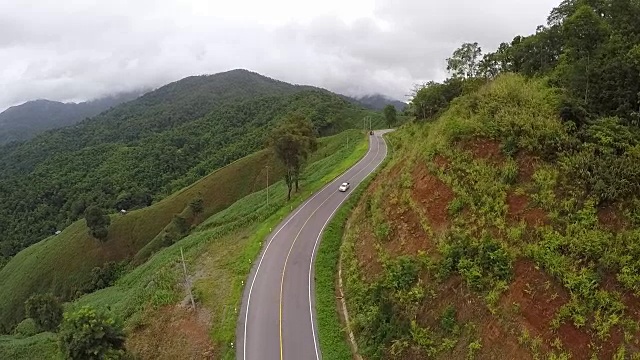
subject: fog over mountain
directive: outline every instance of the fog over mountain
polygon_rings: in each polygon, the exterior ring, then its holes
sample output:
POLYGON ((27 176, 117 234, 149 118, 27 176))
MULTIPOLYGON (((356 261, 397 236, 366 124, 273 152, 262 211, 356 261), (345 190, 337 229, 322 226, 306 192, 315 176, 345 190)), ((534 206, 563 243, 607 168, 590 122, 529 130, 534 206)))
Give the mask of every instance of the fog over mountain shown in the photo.
POLYGON ((36 98, 58 101, 83 101, 143 87, 155 88, 191 75, 210 74, 237 68, 244 68, 291 83, 314 85, 351 96, 382 94, 402 101, 415 83, 443 79, 446 73, 444 60, 464 41, 478 41, 485 50, 493 50, 501 42, 528 33, 545 22, 549 9, 558 4, 560 0, 491 0, 480 2, 469 0, 436 1, 432 0, 355 0, 351 1, 329 0, 321 2, 239 0, 227 2, 198 0, 82 1, 49 2, 42 0, 0 2, 0 111, 36 98))

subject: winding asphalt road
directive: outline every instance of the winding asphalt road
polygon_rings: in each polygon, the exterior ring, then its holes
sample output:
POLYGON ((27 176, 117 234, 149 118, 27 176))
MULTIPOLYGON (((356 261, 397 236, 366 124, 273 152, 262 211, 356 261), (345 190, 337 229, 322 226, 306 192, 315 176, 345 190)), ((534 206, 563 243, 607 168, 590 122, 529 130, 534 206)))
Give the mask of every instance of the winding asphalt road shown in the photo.
POLYGON ((236 331, 237 359, 246 360, 300 360, 321 358, 317 336, 317 324, 315 316, 315 304, 314 259, 322 231, 340 206, 357 186, 381 164, 387 153, 387 147, 382 135, 388 131, 375 131, 370 138, 369 151, 359 162, 322 189, 301 205, 277 227, 267 239, 261 254, 254 264, 245 287, 241 310, 236 331), (337 190, 342 182, 350 182, 351 187, 345 194, 337 190))

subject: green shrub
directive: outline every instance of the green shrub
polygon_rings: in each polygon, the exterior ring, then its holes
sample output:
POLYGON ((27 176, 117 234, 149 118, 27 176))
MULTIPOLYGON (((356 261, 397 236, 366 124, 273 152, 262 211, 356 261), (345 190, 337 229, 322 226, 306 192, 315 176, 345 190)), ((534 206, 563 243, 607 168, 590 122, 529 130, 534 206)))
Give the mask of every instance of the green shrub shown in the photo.
POLYGON ((125 263, 107 262, 104 266, 100 267, 94 267, 91 272, 91 277, 87 283, 82 290, 83 293, 89 293, 105 288, 114 284, 117 279, 121 276, 125 269, 125 263))
POLYGON ((388 240, 389 235, 391 230, 389 225, 385 222, 383 222, 376 225, 375 230, 375 234, 378 239, 382 241, 388 240))
POLYGON ((385 263, 385 284, 396 290, 408 290, 417 282, 420 269, 419 261, 407 256, 402 256, 385 263))
POLYGON ((40 329, 36 323, 32 318, 26 318, 16 326, 15 334, 24 337, 30 337, 39 333, 40 329))
POLYGON ((469 286, 476 290, 485 290, 500 281, 506 281, 512 278, 512 257, 507 251, 501 243, 488 237, 484 237, 479 240, 474 240, 468 235, 459 233, 454 231, 447 234, 445 240, 440 248, 443 257, 441 261, 438 276, 442 279, 452 272, 458 272, 466 281, 469 286))
POLYGON ((442 315, 440 321, 440 325, 443 330, 448 333, 452 333, 457 332, 459 328, 457 324, 456 317, 456 310, 454 306, 449 305, 445 310, 442 315))
POLYGON ((62 315, 63 311, 62 306, 57 298, 51 294, 47 294, 39 294, 31 296, 25 303, 25 310, 26 316, 33 319, 40 331, 55 331, 62 320, 62 315))
POLYGON ((505 184, 509 184, 510 185, 515 184, 516 180, 517 180, 518 170, 518 166, 516 162, 512 159, 509 159, 506 163, 502 169, 502 179, 505 184))
POLYGON ((448 208, 448 213, 452 216, 459 214, 464 208, 465 204, 464 200, 460 197, 456 197, 449 203, 448 208))
POLYGON ((78 359, 88 360, 119 359, 125 355, 125 336, 121 326, 113 319, 102 313, 97 312, 93 309, 89 307, 84 307, 75 312, 69 313, 65 313, 59 336, 61 350, 66 358, 73 360, 78 359))
POLYGON ((204 209, 204 202, 202 198, 192 200, 189 204, 189 206, 194 214, 198 214, 202 212, 204 209))

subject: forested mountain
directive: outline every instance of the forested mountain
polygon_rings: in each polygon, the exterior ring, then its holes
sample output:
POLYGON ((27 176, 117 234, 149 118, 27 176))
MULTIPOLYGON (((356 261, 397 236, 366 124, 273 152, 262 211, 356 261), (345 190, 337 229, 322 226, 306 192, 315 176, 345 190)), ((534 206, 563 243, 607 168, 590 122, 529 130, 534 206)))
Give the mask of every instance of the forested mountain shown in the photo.
POLYGON ((143 91, 137 91, 117 94, 81 103, 65 103, 40 99, 27 102, 23 104, 11 107, 0 113, 0 145, 13 141, 24 141, 46 130, 72 125, 88 117, 92 117, 110 108, 134 99, 142 95, 143 91))
POLYGON ((292 111, 300 111, 310 118, 321 135, 331 134, 350 127, 360 126, 364 110, 325 90, 287 84, 244 70, 236 70, 214 75, 189 77, 162 87, 139 98, 72 126, 46 132, 27 142, 10 144, 0 147, 0 254, 6 258, 79 218, 87 206, 95 205, 112 210, 144 206, 191 183, 213 170, 263 147, 266 131, 279 118, 292 111))
POLYGON ((360 97, 350 97, 344 96, 344 98, 350 101, 355 104, 359 105, 367 109, 380 111, 384 109, 384 107, 388 105, 392 105, 399 111, 403 111, 407 106, 407 104, 401 101, 395 100, 383 95, 379 94, 375 94, 373 95, 368 95, 360 97))

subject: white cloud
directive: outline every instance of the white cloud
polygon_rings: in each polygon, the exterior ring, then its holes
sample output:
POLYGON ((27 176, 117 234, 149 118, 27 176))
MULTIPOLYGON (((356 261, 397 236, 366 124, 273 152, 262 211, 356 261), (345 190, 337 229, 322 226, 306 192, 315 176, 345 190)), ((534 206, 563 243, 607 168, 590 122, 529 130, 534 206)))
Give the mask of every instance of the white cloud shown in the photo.
POLYGON ((402 99, 415 83, 445 77, 444 60, 461 42, 476 41, 486 50, 494 50, 501 41, 510 41, 515 35, 533 33, 538 24, 544 23, 546 16, 559 0, 488 0, 481 2, 466 0, 437 1, 433 0, 328 0, 321 2, 282 0, 263 1, 257 0, 214 1, 200 0, 122 0, 104 1, 70 0, 59 2, 40 0, 0 1, 0 89, 0 108, 38 98, 66 101, 92 98, 114 92, 159 85, 191 75, 219 72, 235 68, 245 68, 289 82, 315 85, 351 95, 361 95, 378 92, 402 99))

